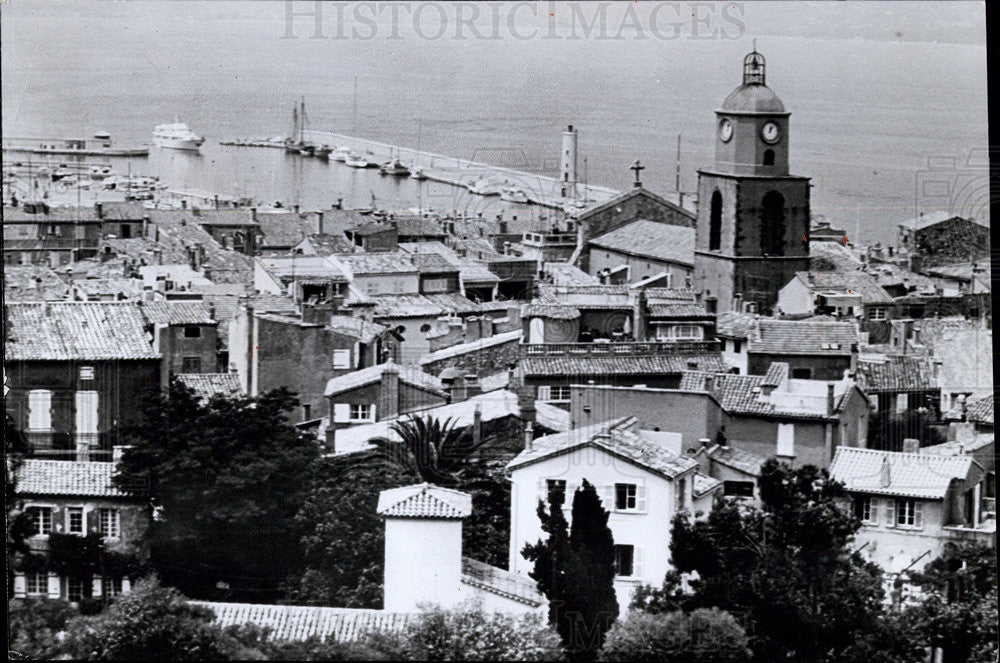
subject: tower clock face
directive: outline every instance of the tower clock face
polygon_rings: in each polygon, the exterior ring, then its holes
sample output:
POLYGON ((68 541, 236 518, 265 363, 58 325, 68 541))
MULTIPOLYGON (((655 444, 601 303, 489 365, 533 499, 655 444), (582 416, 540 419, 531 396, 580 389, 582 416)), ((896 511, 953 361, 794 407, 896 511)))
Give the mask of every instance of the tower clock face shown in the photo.
POLYGON ((731 121, 727 118, 723 118, 719 124, 719 137, 724 142, 729 142, 733 134, 733 127, 731 121))
POLYGON ((781 135, 780 127, 775 122, 766 122, 761 129, 761 136, 763 141, 769 144, 774 144, 780 139, 781 135))

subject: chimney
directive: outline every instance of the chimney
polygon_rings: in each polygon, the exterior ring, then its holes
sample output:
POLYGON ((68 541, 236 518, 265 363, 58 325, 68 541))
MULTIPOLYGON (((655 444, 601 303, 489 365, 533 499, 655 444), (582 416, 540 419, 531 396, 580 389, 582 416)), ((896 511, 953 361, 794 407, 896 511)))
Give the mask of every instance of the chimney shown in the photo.
POLYGON ((471 398, 482 393, 482 389, 477 375, 473 374, 467 374, 464 379, 466 398, 471 398))
POLYGON ((104 219, 104 213, 103 204, 100 202, 96 202, 94 206, 95 208, 96 215, 98 219, 104 219))
POLYGON ((316 212, 317 218, 317 234, 324 234, 324 215, 323 211, 316 212))
POLYGON ((835 409, 835 387, 834 383, 827 383, 827 416, 833 416, 835 409))
POLYGON ((256 223, 257 221, 257 208, 253 206, 250 210, 251 214, 251 220, 256 223))
POLYGON ((86 462, 90 460, 90 445, 84 441, 78 441, 76 444, 76 460, 80 462, 86 462))
POLYGON ((902 451, 905 453, 919 453, 920 443, 918 439, 910 438, 905 438, 903 441, 903 446, 902 451))
POLYGON ((479 340, 481 336, 481 331, 478 316, 470 316, 465 319, 465 342, 467 343, 479 340))
POLYGON ((162 248, 156 248, 153 250, 154 258, 154 265, 162 265, 162 248))
POLYGON ((376 420, 380 421, 397 417, 399 410, 399 368, 391 359, 383 365, 377 400, 376 420))
POLYGON ((482 440, 482 418, 481 403, 476 402, 474 413, 473 434, 473 444, 477 449, 482 440))
POLYGON ((531 421, 527 421, 525 426, 524 433, 525 436, 524 445, 525 450, 533 450, 533 424, 531 421))

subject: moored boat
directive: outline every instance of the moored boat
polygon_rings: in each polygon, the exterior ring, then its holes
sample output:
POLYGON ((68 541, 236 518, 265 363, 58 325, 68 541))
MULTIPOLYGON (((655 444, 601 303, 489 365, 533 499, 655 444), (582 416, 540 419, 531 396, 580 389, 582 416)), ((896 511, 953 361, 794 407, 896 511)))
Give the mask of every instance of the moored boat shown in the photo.
POLYGON ((505 201, 519 203, 526 203, 530 202, 528 195, 524 190, 518 187, 504 187, 501 191, 501 199, 505 201))
POLYGON ((400 162, 398 158, 394 158, 381 166, 380 173, 384 175, 399 176, 406 176, 410 175, 410 170, 400 162))

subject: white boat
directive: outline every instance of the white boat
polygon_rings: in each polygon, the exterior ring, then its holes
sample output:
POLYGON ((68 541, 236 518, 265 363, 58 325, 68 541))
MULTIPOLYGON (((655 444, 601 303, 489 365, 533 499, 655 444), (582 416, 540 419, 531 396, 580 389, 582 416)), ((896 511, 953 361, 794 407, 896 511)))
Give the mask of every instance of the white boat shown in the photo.
POLYGON ((423 168, 419 166, 416 166, 411 169, 410 173, 410 177, 416 180, 423 180, 427 179, 427 175, 424 173, 423 168))
POLYGON ((468 185, 468 190, 472 193, 477 195, 488 196, 497 195, 501 194, 503 187, 498 183, 487 177, 483 177, 468 185))
POLYGON ((332 148, 325 144, 320 145, 315 147, 314 154, 315 157, 326 160, 329 159, 332 152, 332 148))
POLYGON ((153 130, 153 142, 157 147, 193 151, 197 151, 206 139, 192 132, 185 123, 176 122, 158 125, 153 130))
POLYGON ((346 157, 345 161, 346 165, 356 168, 369 168, 369 162, 362 157, 358 155, 351 153, 346 157))
POLYGON ((383 175, 406 176, 410 174, 410 170, 400 162, 399 158, 394 158, 381 166, 380 171, 383 175))
POLYGON ((524 190, 518 187, 504 187, 501 192, 501 199, 505 201, 520 203, 526 203, 530 202, 528 195, 524 190))
POLYGON ((90 167, 89 172, 90 178, 97 180, 107 178, 113 174, 110 166, 100 166, 96 165, 90 167))
POLYGON ((71 176, 76 174, 77 172, 62 165, 61 165, 52 172, 52 180, 55 181, 63 179, 71 176))
POLYGON ((331 157, 334 161, 345 162, 350 155, 351 157, 351 148, 348 146, 339 146, 332 152, 331 157))

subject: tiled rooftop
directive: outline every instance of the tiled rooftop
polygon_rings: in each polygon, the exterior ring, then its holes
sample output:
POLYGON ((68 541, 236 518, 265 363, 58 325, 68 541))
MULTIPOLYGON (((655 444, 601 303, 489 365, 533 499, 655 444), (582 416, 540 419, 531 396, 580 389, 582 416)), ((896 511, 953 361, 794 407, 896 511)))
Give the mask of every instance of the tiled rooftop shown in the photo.
POLYGON ((25 495, 54 495, 108 497, 120 497, 125 495, 113 486, 114 464, 109 462, 95 462, 47 460, 27 458, 17 472, 17 493, 25 495))
POLYGON ((538 590, 536 582, 526 576, 508 571, 464 556, 462 562, 462 582, 477 588, 535 607, 539 606, 546 600, 538 590))
POLYGON ((657 318, 703 318, 710 319, 714 317, 713 314, 708 313, 702 306, 695 304, 650 304, 648 307, 650 316, 657 318))
POLYGON ((389 274, 415 274, 419 271, 412 263, 400 254, 385 252, 387 253, 349 254, 336 254, 331 257, 346 265, 354 276, 389 274))
POLYGON ((587 447, 595 448, 656 474, 670 479, 697 468, 698 464, 694 459, 674 454, 660 446, 646 441, 633 429, 638 421, 634 417, 624 417, 538 438, 533 443, 532 447, 523 451, 506 465, 510 471, 579 449, 587 447))
POLYGON ((929 357, 906 355, 861 354, 858 359, 856 375, 859 387, 868 393, 918 391, 936 389, 938 385, 934 373, 933 362, 929 357))
POLYGON ((256 259, 263 269, 274 278, 280 281, 284 279, 321 278, 341 281, 346 281, 347 277, 340 264, 326 257, 318 256, 305 256, 299 255, 292 257, 260 257, 256 259))
POLYGON ((695 292, 692 288, 688 288, 647 287, 642 290, 649 304, 686 303, 692 303, 696 301, 695 292))
POLYGON ((7 305, 8 336, 5 345, 5 360, 93 360, 116 359, 156 359, 160 356, 151 346, 151 338, 145 328, 146 321, 138 303, 120 302, 60 302, 56 303, 12 303, 7 305))
POLYGON ((708 455, 713 461, 751 476, 759 476, 764 459, 748 452, 737 448, 733 446, 724 446, 716 445, 707 450, 708 455))
POLYGON ((553 284, 558 285, 594 285, 599 284, 599 280, 595 276, 588 274, 572 264, 556 262, 545 262, 543 268, 545 272, 551 276, 553 284))
POLYGON ((699 498, 714 491, 721 489, 723 485, 722 481, 697 472, 693 476, 693 484, 692 486, 694 497, 699 498))
POLYGON ((571 417, 569 411, 567 410, 543 401, 535 401, 535 408, 536 416, 535 421, 538 425, 553 431, 560 432, 564 432, 570 430, 571 417))
POLYGON ((535 376, 612 375, 631 375, 676 374, 691 370, 703 370, 711 372, 721 372, 729 370, 719 354, 706 355, 594 356, 557 356, 553 357, 537 356, 527 356, 521 360, 520 366, 525 375, 535 376))
POLYGON ((210 313, 209 305, 203 302, 195 301, 154 301, 142 303, 142 309, 150 323, 168 325, 205 325, 216 324, 210 313))
POLYGON ((555 304, 525 304, 522 309, 521 314, 522 318, 539 317, 562 320, 574 320, 580 317, 580 310, 572 306, 562 306, 555 304))
POLYGON ((180 383, 193 390, 199 398, 207 400, 216 395, 227 397, 242 395, 242 388, 238 374, 234 373, 227 373, 209 374, 178 374, 176 377, 180 383))
POLYGON ((594 238, 589 243, 595 247, 685 265, 693 265, 694 253, 695 229, 686 227, 643 220, 637 220, 594 238))
POLYGON ((981 474, 983 469, 969 456, 945 456, 929 454, 893 452, 840 446, 836 450, 830 469, 831 477, 845 484, 847 490, 854 492, 934 499, 944 498, 953 480, 966 480, 981 474))
POLYGON ((757 321, 759 332, 759 337, 750 336, 748 351, 752 353, 760 353, 782 355, 786 354, 813 355, 830 355, 837 356, 850 355, 859 341, 857 329, 852 322, 822 322, 777 320, 760 317, 757 321))
POLYGON ((400 382, 406 383, 419 388, 443 394, 440 381, 437 377, 410 366, 389 361, 388 362, 349 372, 330 379, 326 386, 325 395, 330 396, 380 381, 386 372, 392 370, 398 373, 400 382))
POLYGON ((57 301, 65 299, 68 295, 70 288, 53 270, 46 266, 34 265, 5 265, 3 272, 4 299, 8 302, 19 301, 57 301))
POLYGON ((518 341, 523 333, 520 329, 507 332, 465 343, 458 344, 429 353, 420 358, 420 364, 425 365, 445 359, 460 356, 472 352, 476 352, 490 347, 518 341))
POLYGON ((976 399, 972 399, 967 403, 966 416, 968 421, 992 425, 994 422, 994 395, 992 394, 976 399))
POLYGON ((457 293, 381 295, 372 296, 375 301, 375 316, 385 318, 426 317, 444 315, 450 313, 462 314, 478 312, 479 308, 476 303, 457 293))
POLYGON ((443 519, 463 519, 472 513, 472 503, 471 494, 444 488, 427 483, 423 483, 383 491, 379 496, 377 513, 384 517, 426 518, 443 519))
POLYGON ((382 610, 303 606, 189 601, 190 604, 210 609, 216 616, 215 623, 222 627, 241 626, 248 623, 271 629, 269 639, 281 641, 304 640, 312 636, 333 642, 344 643, 359 640, 369 632, 394 633, 402 631, 414 616, 410 614, 386 612, 382 610))
POLYGON ((316 233, 307 235, 306 239, 319 256, 327 256, 331 254, 336 254, 349 253, 353 252, 354 246, 342 233, 329 233, 317 234, 316 233))
POLYGON ((934 358, 942 362, 939 371, 941 389, 947 392, 972 392, 977 395, 984 393, 992 393, 994 388, 992 334, 991 330, 956 330, 943 332, 934 342, 934 358))
POLYGON ((796 273, 796 277, 808 285, 814 293, 821 294, 827 292, 857 294, 861 296, 863 305, 887 305, 892 303, 892 298, 879 284, 875 277, 862 271, 809 271, 796 273))
POLYGON ((375 338, 389 330, 386 326, 375 323, 369 322, 361 318, 343 315, 332 315, 326 323, 329 328, 338 333, 355 337, 364 343, 372 343, 375 338))

